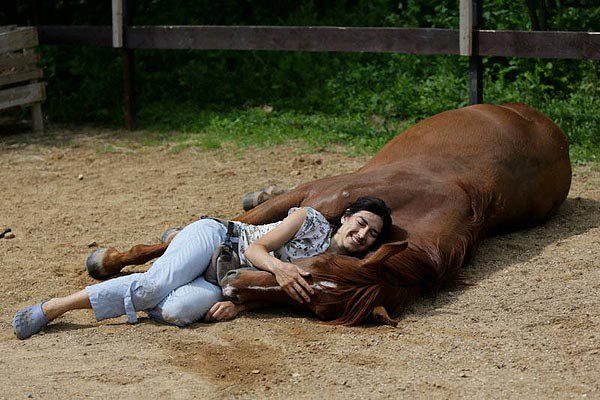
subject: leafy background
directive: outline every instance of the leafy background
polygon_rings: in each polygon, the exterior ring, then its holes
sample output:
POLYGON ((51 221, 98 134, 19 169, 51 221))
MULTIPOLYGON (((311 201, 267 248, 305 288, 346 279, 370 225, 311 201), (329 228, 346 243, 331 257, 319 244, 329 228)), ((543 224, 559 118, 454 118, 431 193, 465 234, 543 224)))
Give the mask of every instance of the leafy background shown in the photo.
MULTIPOLYGON (((149 132, 148 143, 180 141, 179 149, 188 146, 219 147, 227 141, 240 145, 268 145, 296 137, 316 146, 331 143, 347 144, 354 152, 373 152, 402 129, 427 116, 468 104, 468 67, 466 59, 458 56, 418 56, 398 54, 375 54, 164 50, 140 51, 136 52, 137 127, 149 132)), ((293 1, 238 0, 212 1, 136 0, 130 11, 133 25, 178 25, 201 24, 234 25, 313 25, 425 27, 458 28, 458 1, 362 0, 293 1)), ((484 59, 485 76, 484 97, 486 102, 497 103, 520 101, 539 109, 551 117, 571 138, 573 159, 582 162, 600 157, 600 73, 598 61, 561 60, 489 57, 484 59)), ((122 123, 121 51, 115 49, 71 46, 45 46, 41 49, 49 94, 45 109, 51 122, 99 124, 119 127, 122 123)), ((600 31, 600 4, 595 0, 566 1, 556 0, 486 0, 484 4, 484 27, 490 29, 600 31)), ((19 2, 0 14, 0 22, 25 24, 110 24, 110 1, 64 0, 52 2, 38 2, 37 13, 33 7, 34 1, 19 2)))

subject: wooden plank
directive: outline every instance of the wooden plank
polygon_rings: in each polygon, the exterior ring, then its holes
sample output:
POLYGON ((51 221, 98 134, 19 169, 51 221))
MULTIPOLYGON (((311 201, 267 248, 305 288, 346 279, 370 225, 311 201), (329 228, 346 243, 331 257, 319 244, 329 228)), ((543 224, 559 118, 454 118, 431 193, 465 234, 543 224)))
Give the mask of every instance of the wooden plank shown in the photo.
POLYGON ((468 56, 472 54, 472 31, 473 27, 472 14, 472 0, 460 0, 459 18, 460 22, 459 29, 459 43, 460 55, 464 56, 468 56))
POLYGON ((4 109, 43 101, 45 98, 45 83, 32 83, 32 84, 1 90, 0 91, 0 109, 4 109))
POLYGON ((102 46, 112 47, 112 30, 111 26, 56 26, 46 25, 44 26, 38 26, 40 44, 49 45, 79 45, 102 46))
POLYGON ((482 0, 472 0, 472 44, 471 55, 469 59, 469 80, 470 104, 481 104, 483 101, 483 71, 482 58, 479 51, 479 30, 482 26, 482 0))
POLYGON ((469 96, 470 104, 479 104, 483 103, 483 70, 482 57, 478 56, 474 56, 470 58, 469 67, 469 96))
POLYGON ((19 28, 6 32, 0 33, 0 53, 8 52, 34 47, 38 45, 38 37, 36 29, 32 27, 28 28, 19 28))
POLYGON ((0 71, 4 71, 8 70, 12 68, 27 69, 31 69, 35 67, 39 59, 39 55, 34 52, 33 50, 25 51, 0 54, 0 71))
POLYGON ((0 75, 0 86, 5 86, 11 84, 37 79, 43 78, 43 72, 40 68, 28 71, 16 71, 12 73, 0 75))
POLYGON ((126 29, 125 43, 128 48, 145 49, 198 49, 265 50, 288 51, 334 51, 357 52, 398 52, 414 54, 458 54, 458 30, 427 28, 358 28, 336 27, 277 27, 255 26, 140 26, 126 29))
MULTIPOLYGON (((135 114, 135 49, 122 49, 123 80, 124 121, 126 129, 131 130, 134 128, 135 114)), ((132 16, 129 10, 134 9, 133 4, 133 0, 122 0, 123 22, 123 26, 126 27, 132 22, 132 16)), ((126 39, 126 31, 122 33, 122 37, 126 39)))
POLYGON ((7 31, 11 31, 17 28, 17 25, 3 25, 5 26, 0 26, 0 33, 7 32, 7 31))
POLYGON ((112 47, 117 48, 123 47, 123 0, 112 0, 112 47))
MULTIPOLYGON (((128 48, 151 49, 223 49, 246 50, 389 52, 420 54, 459 54, 459 30, 424 28, 354 28, 332 27, 270 27, 186 26, 145 26, 126 28, 125 44, 128 48)), ((596 32, 532 32, 479 30, 480 54, 486 56, 600 59, 600 34, 596 32)), ((112 26, 39 26, 40 44, 57 45, 85 45, 112 46, 112 26)))
POLYGON ((600 60, 600 32, 572 32, 538 31, 534 32, 526 31, 505 31, 483 30, 479 32, 480 44, 480 54, 487 56, 526 57, 552 58, 585 59, 600 60))
POLYGON ((122 49, 123 80, 124 115, 126 129, 131 130, 133 129, 134 122, 135 92, 135 51, 131 49, 122 49))
POLYGON ((43 116, 42 112, 41 103, 34 103, 31 108, 32 120, 32 127, 34 132, 43 132, 44 130, 43 116))

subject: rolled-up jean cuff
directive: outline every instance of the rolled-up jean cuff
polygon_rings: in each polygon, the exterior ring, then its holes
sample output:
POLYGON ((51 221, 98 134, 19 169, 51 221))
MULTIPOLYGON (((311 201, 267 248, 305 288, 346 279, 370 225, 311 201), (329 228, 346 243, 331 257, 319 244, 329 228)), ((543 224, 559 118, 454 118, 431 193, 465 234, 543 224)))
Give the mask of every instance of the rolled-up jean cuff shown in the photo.
POLYGON ((124 297, 133 283, 142 275, 138 273, 124 276, 112 279, 92 285, 86 287, 85 289, 88 295, 96 320, 100 321, 105 319, 118 317, 127 313, 125 306, 124 297))
POLYGON ((85 289, 89 299, 95 319, 98 321, 102 320, 101 319, 97 313, 97 307, 93 306, 96 302, 96 298, 95 293, 92 288, 91 290, 89 285, 85 289))
POLYGON ((125 311, 126 315, 127 315, 128 323, 133 324, 138 322, 136 311, 132 302, 131 296, 132 288, 136 283, 134 280, 128 288, 123 298, 125 311))
POLYGON ((94 316, 97 321, 101 321, 110 318, 114 318, 119 311, 115 312, 115 310, 110 307, 104 307, 100 306, 101 302, 99 298, 101 295, 99 291, 93 286, 87 286, 85 289, 88 295, 94 316))

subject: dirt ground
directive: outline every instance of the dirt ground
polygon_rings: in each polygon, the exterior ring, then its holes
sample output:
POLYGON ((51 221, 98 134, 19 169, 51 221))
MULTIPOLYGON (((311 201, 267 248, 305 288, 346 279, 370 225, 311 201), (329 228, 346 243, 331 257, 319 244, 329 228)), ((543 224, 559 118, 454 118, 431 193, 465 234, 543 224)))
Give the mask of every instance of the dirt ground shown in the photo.
POLYGON ((45 135, 23 133, 0 136, 0 228, 11 227, 17 237, 0 241, 0 399, 131 398, 515 398, 600 398, 600 164, 576 165, 571 194, 556 216, 540 227, 486 240, 466 270, 474 286, 419 300, 401 318, 398 328, 371 326, 354 328, 326 326, 309 316, 279 309, 244 314, 234 321, 214 324, 198 324, 185 329, 158 324, 144 317, 138 325, 127 325, 124 318, 97 323, 89 311, 72 312, 53 323, 42 333, 22 342, 15 338, 10 322, 16 309, 55 296, 67 294, 94 282, 85 272, 85 259, 94 244, 124 249, 138 243, 154 243, 166 228, 191 222, 203 214, 230 217, 240 213, 242 195, 273 183, 287 188, 308 180, 357 169, 366 159, 350 158, 340 151, 304 154, 292 145, 243 152, 191 149, 175 152, 167 146, 147 148, 135 143, 120 146, 122 134, 98 129, 67 129, 54 127, 45 135))

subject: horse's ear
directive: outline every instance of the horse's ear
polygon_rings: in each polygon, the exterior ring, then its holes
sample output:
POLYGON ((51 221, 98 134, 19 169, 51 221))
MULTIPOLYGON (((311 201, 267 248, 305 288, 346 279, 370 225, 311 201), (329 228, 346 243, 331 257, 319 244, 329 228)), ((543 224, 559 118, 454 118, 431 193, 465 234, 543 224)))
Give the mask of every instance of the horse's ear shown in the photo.
POLYGON ((371 315, 374 322, 378 324, 392 326, 397 328, 398 322, 391 318, 388 313, 386 309, 382 306, 376 306, 373 310, 371 315))
POLYGON ((390 257, 395 255, 404 250, 408 247, 408 241, 403 241, 399 242, 395 242, 389 243, 383 245, 374 253, 363 260, 362 266, 378 264, 382 263, 390 257))

